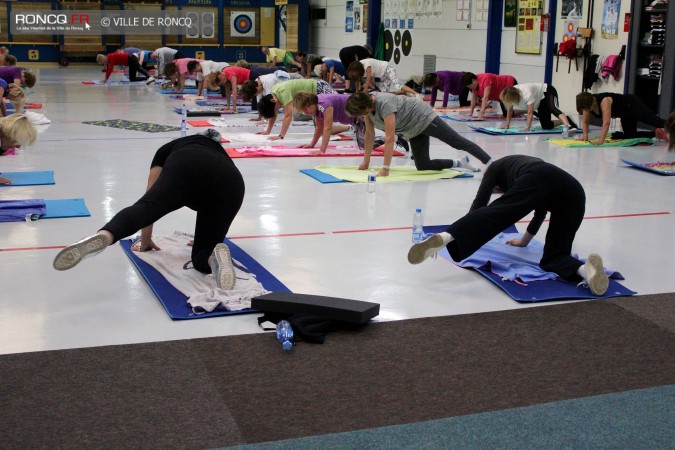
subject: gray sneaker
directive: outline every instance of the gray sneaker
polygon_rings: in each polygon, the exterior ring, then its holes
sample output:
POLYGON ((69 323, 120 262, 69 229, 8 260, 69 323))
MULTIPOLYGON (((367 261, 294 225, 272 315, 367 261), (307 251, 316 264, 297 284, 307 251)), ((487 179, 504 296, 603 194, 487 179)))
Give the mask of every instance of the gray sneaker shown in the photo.
POLYGON ((439 251, 445 246, 442 237, 438 234, 436 234, 423 241, 412 246, 409 251, 408 256, 408 260, 410 264, 419 264, 439 251))
POLYGON ((108 246, 108 242, 105 236, 97 234, 93 236, 88 237, 68 246, 59 252, 54 259, 53 264, 54 269, 61 271, 70 269, 86 258, 97 254, 103 251, 108 246))
POLYGON ((585 280, 593 294, 597 296, 601 296, 605 294, 608 288, 609 281, 607 276, 605 273, 602 258, 596 254, 590 254, 585 265, 586 267, 586 278, 585 280))
POLYGON ((227 245, 223 243, 218 243, 213 251, 210 264, 217 287, 223 290, 229 290, 233 288, 236 282, 236 278, 234 269, 229 249, 227 245))

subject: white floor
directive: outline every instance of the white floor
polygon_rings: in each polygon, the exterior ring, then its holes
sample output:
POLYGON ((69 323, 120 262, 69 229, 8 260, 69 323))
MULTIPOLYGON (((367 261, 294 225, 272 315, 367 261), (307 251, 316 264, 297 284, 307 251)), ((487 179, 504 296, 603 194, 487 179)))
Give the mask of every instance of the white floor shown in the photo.
MULTIPOLYGON (((145 86, 87 86, 80 81, 103 78, 95 67, 38 68, 38 83, 29 101, 44 103, 42 111, 53 122, 42 131, 36 144, 13 156, 0 157, 0 171, 55 170, 56 186, 0 187, 1 199, 51 199, 83 197, 92 214, 89 218, 42 220, 31 223, 0 223, 0 354, 261 332, 254 314, 173 322, 118 245, 68 272, 53 271, 52 260, 59 248, 96 231, 119 210, 133 203, 144 191, 151 159, 156 149, 178 133, 144 133, 82 124, 85 120, 127 119, 178 126, 180 117, 171 110, 180 103, 145 86)), ((412 267, 406 261, 413 210, 423 207, 426 224, 447 224, 467 212, 482 175, 471 179, 377 185, 377 193, 368 195, 365 184, 322 185, 297 171, 323 164, 357 165, 361 158, 262 158, 235 160, 246 181, 247 194, 243 206, 230 231, 230 237, 295 292, 334 296, 381 303, 380 321, 472 313, 536 306, 518 304, 477 274, 440 259, 412 267)), ((581 254, 600 252, 607 265, 625 274, 624 285, 643 294, 675 291, 675 278, 672 274, 675 180, 626 167, 619 158, 641 161, 675 160, 664 144, 645 148, 566 149, 544 143, 545 136, 493 137, 472 132, 463 124, 451 121, 451 126, 484 148, 494 159, 511 154, 533 154, 561 167, 580 179, 587 193, 586 219, 578 233, 574 250, 581 254)), ((192 232, 195 213, 185 208, 156 223, 155 234, 166 234, 178 230, 192 232)), ((431 156, 458 157, 460 152, 434 141, 431 156)), ((408 157, 395 158, 394 165, 412 165, 408 157)), ((545 226, 537 237, 543 241, 545 226)))

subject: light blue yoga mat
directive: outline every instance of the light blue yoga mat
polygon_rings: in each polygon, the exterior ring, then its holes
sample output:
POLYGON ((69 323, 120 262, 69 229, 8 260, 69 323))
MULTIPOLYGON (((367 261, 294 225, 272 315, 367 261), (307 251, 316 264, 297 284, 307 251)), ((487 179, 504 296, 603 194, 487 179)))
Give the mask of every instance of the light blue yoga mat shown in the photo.
POLYGON ((562 134, 563 129, 561 125, 547 130, 540 127, 542 126, 537 126, 531 127, 530 131, 523 131, 524 127, 510 127, 509 129, 505 129, 494 127, 485 127, 470 125, 468 127, 478 132, 485 133, 491 135, 520 135, 543 134, 562 134))
POLYGON ((11 179, 13 184, 8 185, 0 184, 0 187, 5 186, 5 187, 18 186, 43 185, 51 185, 55 184, 54 175, 54 171, 34 171, 30 172, 4 172, 0 173, 0 177, 11 179))
POLYGON ((72 198, 74 199, 45 200, 46 208, 46 213, 39 218, 42 219, 63 218, 80 217, 87 217, 92 216, 86 206, 83 198, 72 198))
POLYGON ((323 184, 340 183, 348 183, 348 181, 337 178, 331 175, 321 171, 314 169, 301 169, 300 172, 303 173, 320 182, 323 184))

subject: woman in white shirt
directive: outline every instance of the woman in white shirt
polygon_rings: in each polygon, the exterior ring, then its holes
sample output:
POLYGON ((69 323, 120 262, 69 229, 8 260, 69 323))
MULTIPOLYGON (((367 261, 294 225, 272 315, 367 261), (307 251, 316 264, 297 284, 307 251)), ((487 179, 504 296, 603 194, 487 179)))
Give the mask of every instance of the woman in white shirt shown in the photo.
POLYGON ((571 128, 577 128, 577 126, 568 116, 558 109, 558 97, 557 90, 551 85, 544 83, 525 83, 509 87, 503 90, 500 95, 500 99, 507 109, 506 121, 503 128, 509 129, 511 118, 515 110, 520 111, 527 111, 527 120, 526 125, 523 131, 530 131, 533 116, 537 116, 540 122, 542 129, 549 130, 562 123, 571 128), (558 120, 554 121, 550 118, 553 114, 558 120))

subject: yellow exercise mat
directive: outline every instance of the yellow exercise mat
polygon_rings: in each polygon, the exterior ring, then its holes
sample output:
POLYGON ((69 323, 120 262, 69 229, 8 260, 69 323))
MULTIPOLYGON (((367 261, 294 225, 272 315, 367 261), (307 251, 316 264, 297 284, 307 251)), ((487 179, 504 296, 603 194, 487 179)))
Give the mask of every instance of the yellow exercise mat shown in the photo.
MULTIPOLYGON (((389 176, 377 178, 377 182, 424 181, 431 180, 474 177, 470 173, 449 169, 438 171, 429 170, 419 171, 414 166, 391 166, 389 176)), ((315 167, 315 170, 322 172, 342 180, 357 183, 366 183, 369 170, 359 170, 357 166, 331 166, 326 165, 315 167)), ((372 169, 378 172, 380 167, 373 166, 372 169)))
POLYGON ((649 138, 614 139, 607 138, 604 144, 596 145, 589 142, 573 139, 545 139, 550 143, 570 148, 580 148, 593 147, 597 148, 608 147, 624 147, 642 145, 654 145, 653 139, 649 138))

